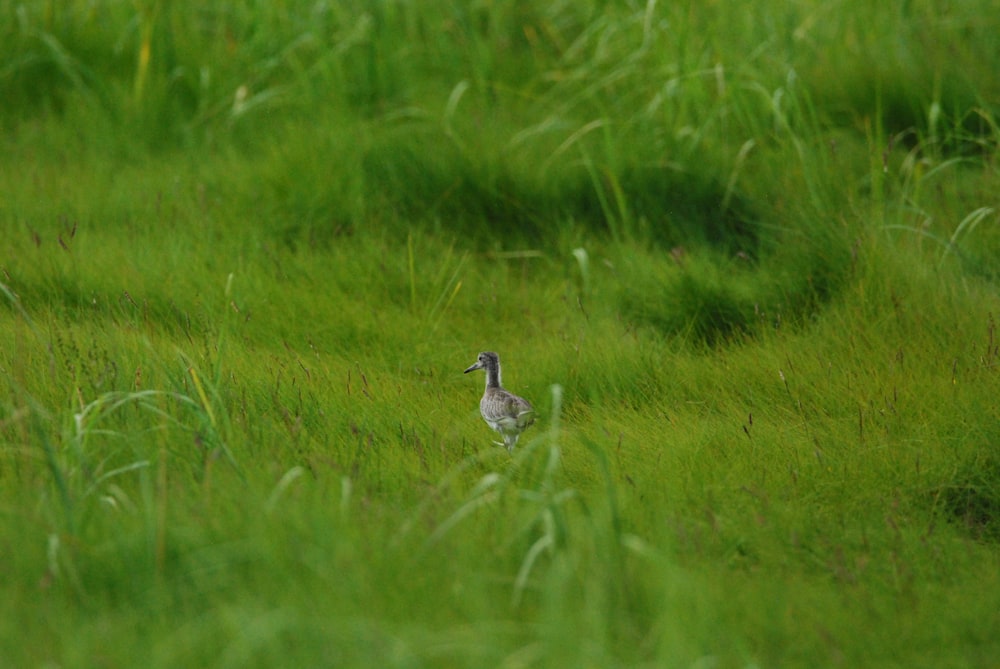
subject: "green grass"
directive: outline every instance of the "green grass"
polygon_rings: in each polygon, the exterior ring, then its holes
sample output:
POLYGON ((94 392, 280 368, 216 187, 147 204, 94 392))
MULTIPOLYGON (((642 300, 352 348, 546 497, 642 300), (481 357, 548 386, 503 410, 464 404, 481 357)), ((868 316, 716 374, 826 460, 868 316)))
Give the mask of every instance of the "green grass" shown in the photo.
POLYGON ((207 9, 193 3, 33 2, 0 6, 0 365, 5 391, 0 398, 0 663, 5 666, 768 667, 991 667, 1000 649, 1000 242, 996 22, 990 3, 788 4, 312 2, 290 1, 207 9), (501 352, 506 386, 535 403, 539 417, 512 456, 496 446, 476 411, 481 381, 460 373, 485 349, 501 352))

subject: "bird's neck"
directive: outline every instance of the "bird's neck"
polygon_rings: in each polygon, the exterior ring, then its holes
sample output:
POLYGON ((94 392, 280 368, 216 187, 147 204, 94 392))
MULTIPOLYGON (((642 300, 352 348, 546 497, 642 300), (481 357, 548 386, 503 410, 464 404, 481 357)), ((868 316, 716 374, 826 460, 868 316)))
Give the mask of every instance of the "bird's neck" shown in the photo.
POLYGON ((495 367, 486 367, 486 388, 501 388, 501 374, 499 366, 495 367))

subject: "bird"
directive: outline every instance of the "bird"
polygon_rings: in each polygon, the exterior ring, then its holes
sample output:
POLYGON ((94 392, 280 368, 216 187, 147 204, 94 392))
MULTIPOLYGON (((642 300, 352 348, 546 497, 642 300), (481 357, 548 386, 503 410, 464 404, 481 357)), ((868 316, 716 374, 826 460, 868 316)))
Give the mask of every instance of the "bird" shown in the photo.
POLYGON ((480 412, 485 422, 494 430, 500 433, 504 443, 496 442, 493 443, 507 447, 508 452, 512 452, 522 432, 534 422, 535 414, 533 407, 527 400, 504 389, 501 384, 501 369, 498 353, 487 351, 479 354, 476 362, 463 372, 467 373, 483 368, 486 373, 486 381, 485 390, 480 402, 480 412))

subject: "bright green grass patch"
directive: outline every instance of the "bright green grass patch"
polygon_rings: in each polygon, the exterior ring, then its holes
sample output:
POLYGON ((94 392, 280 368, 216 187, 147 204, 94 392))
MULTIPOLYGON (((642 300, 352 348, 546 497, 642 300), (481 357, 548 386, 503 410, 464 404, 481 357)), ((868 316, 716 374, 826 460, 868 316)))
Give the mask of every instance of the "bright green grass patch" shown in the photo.
POLYGON ((895 8, 575 3, 287 3, 229 8, 33 3, 1 10, 5 141, 0 178, 0 373, 6 381, 0 403, 0 588, 0 659, 5 665, 148 666, 989 666, 998 653, 998 289, 995 79, 986 2, 945 9, 927 1, 895 8), (534 402, 539 418, 508 457, 477 414, 482 380, 461 373, 482 349, 500 351, 506 386, 534 402))

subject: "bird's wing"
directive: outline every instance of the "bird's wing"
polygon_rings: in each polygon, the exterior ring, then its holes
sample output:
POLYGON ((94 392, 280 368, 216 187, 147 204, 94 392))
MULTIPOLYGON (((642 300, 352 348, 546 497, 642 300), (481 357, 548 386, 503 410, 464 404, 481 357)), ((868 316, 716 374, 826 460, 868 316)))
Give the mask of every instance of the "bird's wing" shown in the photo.
POLYGON ((515 419, 517 426, 522 429, 533 423, 535 413, 533 407, 525 399, 512 395, 507 400, 505 413, 515 419))
POLYGON ((533 409, 530 409, 520 412, 516 418, 518 426, 523 429, 533 424, 535 419, 535 413, 533 409))

